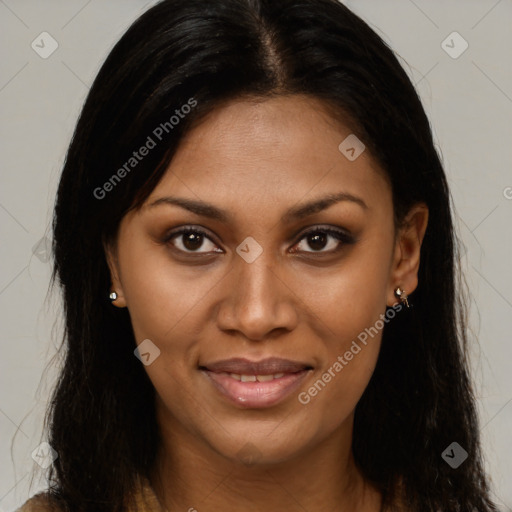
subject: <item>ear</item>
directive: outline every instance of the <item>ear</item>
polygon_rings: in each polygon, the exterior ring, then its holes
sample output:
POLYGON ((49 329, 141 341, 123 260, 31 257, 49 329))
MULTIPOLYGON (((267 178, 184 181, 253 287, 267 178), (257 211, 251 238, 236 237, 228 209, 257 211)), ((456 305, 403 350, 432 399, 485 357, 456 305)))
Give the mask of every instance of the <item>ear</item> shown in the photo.
POLYGON ((116 247, 113 242, 104 242, 103 245, 108 266, 109 267, 112 285, 110 290, 111 292, 115 291, 117 295, 117 300, 111 301, 114 306, 121 308, 126 307, 126 303, 120 277, 119 266, 116 247))
POLYGON ((427 228, 429 211, 425 203, 418 203, 410 209, 404 221, 404 223, 397 234, 390 280, 390 288, 387 303, 389 307, 397 303, 397 299, 393 291, 398 287, 402 288, 408 296, 417 288, 418 282, 418 273, 420 262, 420 255, 421 245, 427 228))

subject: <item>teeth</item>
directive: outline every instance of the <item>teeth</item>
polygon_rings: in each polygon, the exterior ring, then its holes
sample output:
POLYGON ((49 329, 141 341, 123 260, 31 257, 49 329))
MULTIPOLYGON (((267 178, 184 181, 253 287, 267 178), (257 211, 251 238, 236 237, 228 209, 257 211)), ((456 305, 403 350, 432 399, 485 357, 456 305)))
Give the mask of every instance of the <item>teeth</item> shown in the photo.
POLYGON ((265 382, 270 381, 274 379, 274 376, 272 375, 257 375, 256 378, 259 382, 265 382))
POLYGON ((245 382, 266 382, 283 377, 286 374, 282 373, 278 373, 273 375, 242 375, 238 374, 230 373, 230 377, 238 381, 245 382))

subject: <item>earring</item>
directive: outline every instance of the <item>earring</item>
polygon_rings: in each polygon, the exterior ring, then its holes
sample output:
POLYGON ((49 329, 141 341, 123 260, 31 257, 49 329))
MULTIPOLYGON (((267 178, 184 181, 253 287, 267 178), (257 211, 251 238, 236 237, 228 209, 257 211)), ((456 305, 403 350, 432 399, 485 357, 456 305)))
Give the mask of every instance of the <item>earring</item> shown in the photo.
POLYGON ((411 306, 408 301, 408 296, 405 292, 404 290, 399 287, 397 287, 394 291, 395 296, 399 299, 402 304, 406 304, 404 305, 408 308, 412 307, 411 306))
POLYGON ((109 297, 112 302, 116 300, 118 297, 117 293, 114 291, 110 293, 109 297))

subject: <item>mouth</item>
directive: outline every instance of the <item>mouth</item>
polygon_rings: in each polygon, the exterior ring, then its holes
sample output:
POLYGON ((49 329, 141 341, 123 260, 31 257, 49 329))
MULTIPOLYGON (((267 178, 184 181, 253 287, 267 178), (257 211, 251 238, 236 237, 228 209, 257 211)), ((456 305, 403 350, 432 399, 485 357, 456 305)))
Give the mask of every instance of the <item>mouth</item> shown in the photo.
POLYGON ((276 405, 284 400, 297 389, 313 367, 309 364, 295 361, 275 358, 270 358, 257 362, 241 358, 235 358, 199 366, 199 369, 222 397, 241 408, 266 408, 276 405))

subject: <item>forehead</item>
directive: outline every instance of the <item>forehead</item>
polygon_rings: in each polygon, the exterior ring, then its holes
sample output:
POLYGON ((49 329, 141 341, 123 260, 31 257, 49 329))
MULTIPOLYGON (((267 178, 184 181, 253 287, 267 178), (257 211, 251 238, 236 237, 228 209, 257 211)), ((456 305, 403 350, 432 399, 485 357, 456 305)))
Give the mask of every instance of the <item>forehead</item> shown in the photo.
POLYGON ((354 160, 348 159, 338 146, 350 136, 349 141, 357 141, 348 126, 331 118, 325 105, 318 100, 301 96, 281 96, 263 100, 238 100, 227 103, 213 111, 184 136, 167 172, 147 200, 146 204, 165 194, 179 195, 221 204, 226 208, 250 210, 273 205, 289 205, 327 193, 343 192, 364 198, 365 202, 374 209, 392 200, 389 185, 369 152, 365 150, 354 160))

